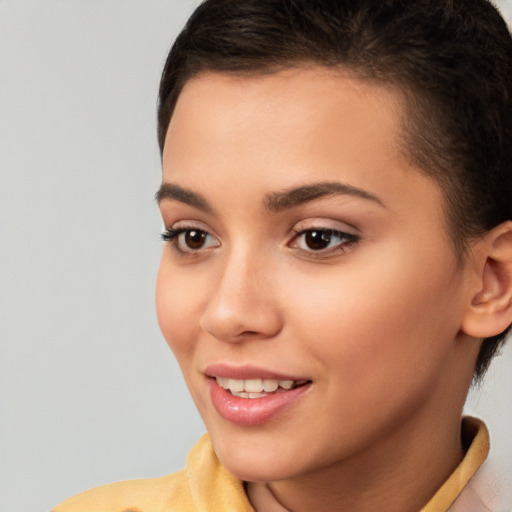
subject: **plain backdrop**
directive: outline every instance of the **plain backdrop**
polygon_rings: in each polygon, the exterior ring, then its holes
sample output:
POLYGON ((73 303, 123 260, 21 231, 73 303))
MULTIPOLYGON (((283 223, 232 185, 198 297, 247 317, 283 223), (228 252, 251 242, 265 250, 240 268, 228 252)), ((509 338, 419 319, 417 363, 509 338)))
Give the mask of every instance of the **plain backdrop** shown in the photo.
MULTIPOLYGON (((160 251, 160 223, 153 197, 160 180, 160 163, 156 140, 156 100, 159 77, 168 49, 197 1, 167 0, 0 0, 0 471, 0 512, 45 512, 65 498, 87 488, 122 479, 160 476, 183 466, 187 452, 204 430, 172 356, 159 332, 154 311, 154 283, 160 251)), ((467 410, 485 418, 493 435, 493 455, 512 475, 512 441, 509 434, 512 421, 512 345, 494 364, 481 389, 472 394, 467 410)), ((512 0, 501 1, 504 12, 512 19, 512 0)))

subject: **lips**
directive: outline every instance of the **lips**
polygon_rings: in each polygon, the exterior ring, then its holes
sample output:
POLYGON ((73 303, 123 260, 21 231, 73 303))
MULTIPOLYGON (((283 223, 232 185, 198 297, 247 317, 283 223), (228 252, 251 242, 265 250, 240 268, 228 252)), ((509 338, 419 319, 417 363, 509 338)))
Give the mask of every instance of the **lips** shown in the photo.
POLYGON ((292 381, 301 380, 308 380, 303 377, 300 377, 296 375, 285 374, 248 364, 242 365, 235 365, 220 363, 216 364, 211 364, 206 367, 203 373, 210 377, 220 377, 243 380, 252 379, 272 379, 285 381, 288 380, 292 381))
POLYGON ((243 426, 253 426, 263 424, 298 402, 312 384, 311 380, 284 375, 250 366, 236 367, 221 365, 213 365, 208 367, 206 371, 212 403, 220 416, 232 423, 243 426))

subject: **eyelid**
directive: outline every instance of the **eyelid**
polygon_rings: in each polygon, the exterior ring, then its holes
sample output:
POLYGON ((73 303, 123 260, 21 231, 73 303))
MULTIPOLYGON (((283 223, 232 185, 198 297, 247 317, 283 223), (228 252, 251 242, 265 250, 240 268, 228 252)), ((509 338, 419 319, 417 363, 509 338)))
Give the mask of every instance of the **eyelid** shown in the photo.
POLYGON ((348 235, 360 237, 361 235, 360 230, 353 224, 339 220, 328 218, 316 217, 302 220, 294 224, 291 232, 295 234, 301 233, 305 231, 318 230, 330 230, 345 233, 348 235))
POLYGON ((215 232, 206 224, 202 222, 197 220, 192 220, 185 219, 181 220, 178 220, 171 223, 164 223, 164 233, 167 232, 194 230, 203 231, 209 234, 218 239, 220 239, 215 232))

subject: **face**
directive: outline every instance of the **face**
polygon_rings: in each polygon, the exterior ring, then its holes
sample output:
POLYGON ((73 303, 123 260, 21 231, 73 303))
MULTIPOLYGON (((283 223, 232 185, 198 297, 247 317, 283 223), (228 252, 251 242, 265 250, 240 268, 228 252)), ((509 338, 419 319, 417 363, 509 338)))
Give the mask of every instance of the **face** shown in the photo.
POLYGON ((413 168, 400 147, 401 107, 397 93, 329 70, 311 67, 284 71, 261 77, 235 77, 209 73, 189 81, 180 96, 167 133, 163 158, 163 184, 158 197, 166 232, 157 286, 157 311, 161 330, 177 358, 221 462, 241 479, 272 482, 308 474, 393 446, 394 439, 425 428, 426 419, 452 406, 450 395, 463 378, 455 362, 461 359, 460 326, 467 294, 464 265, 459 267, 446 229, 442 193, 436 183, 413 168))

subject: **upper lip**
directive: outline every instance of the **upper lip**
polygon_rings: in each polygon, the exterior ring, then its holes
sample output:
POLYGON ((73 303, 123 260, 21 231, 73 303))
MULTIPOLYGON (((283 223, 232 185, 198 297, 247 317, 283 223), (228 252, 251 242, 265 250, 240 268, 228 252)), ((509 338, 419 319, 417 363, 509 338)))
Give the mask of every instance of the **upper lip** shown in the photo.
POLYGON ((234 365, 223 363, 217 363, 215 364, 211 364, 206 367, 204 373, 209 377, 219 377, 244 380, 251 379, 268 379, 293 381, 302 380, 310 380, 303 377, 299 377, 287 374, 278 373, 274 371, 249 364, 239 365, 234 365))

